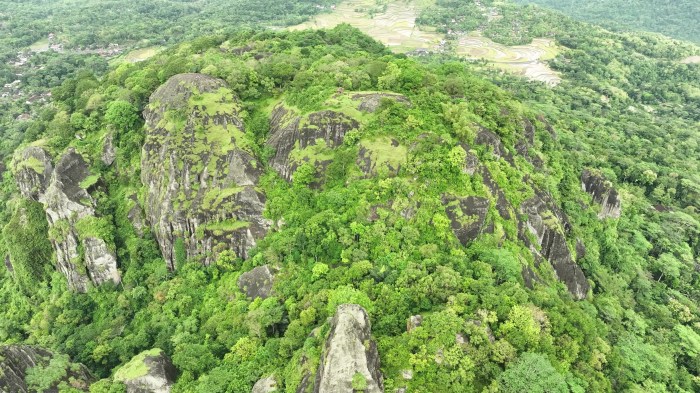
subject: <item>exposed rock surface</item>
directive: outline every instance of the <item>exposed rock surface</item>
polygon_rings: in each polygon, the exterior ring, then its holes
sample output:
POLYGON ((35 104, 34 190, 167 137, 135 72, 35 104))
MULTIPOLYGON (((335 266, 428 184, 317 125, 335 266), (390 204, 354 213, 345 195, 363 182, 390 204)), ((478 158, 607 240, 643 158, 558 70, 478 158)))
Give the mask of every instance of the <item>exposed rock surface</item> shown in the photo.
POLYGON ((346 133, 359 127, 358 121, 342 113, 329 110, 317 112, 302 116, 280 104, 272 112, 270 122, 270 134, 266 145, 276 151, 269 164, 285 179, 291 181, 294 173, 299 166, 306 162, 310 162, 318 168, 324 169, 332 160, 328 154, 324 154, 324 150, 334 148, 342 144, 346 133))
POLYGON ((208 265, 222 250, 231 249, 240 257, 246 258, 250 249, 256 245, 256 241, 266 234, 272 224, 262 216, 266 197, 255 189, 263 167, 249 150, 239 113, 239 102, 222 80, 199 74, 181 74, 172 77, 151 95, 150 103, 144 113, 146 121, 146 141, 143 148, 141 180, 147 189, 145 211, 169 268, 175 269, 177 248, 189 258, 196 258, 208 265))
POLYGON ((414 316, 410 316, 407 322, 407 332, 411 332, 414 329, 421 326, 423 321, 423 317, 420 315, 412 315, 414 316))
POLYGON ((527 221, 519 223, 520 237, 536 256, 540 255, 550 262, 557 276, 567 287, 570 293, 578 300, 584 299, 587 295, 589 285, 580 267, 573 260, 566 239, 564 230, 567 224, 555 215, 555 208, 547 202, 546 196, 539 193, 535 196, 523 202, 520 208, 522 214, 528 215, 527 221), (528 232, 534 237, 539 250, 531 243, 528 232))
POLYGON ((360 373, 368 383, 364 393, 374 393, 383 392, 383 380, 379 368, 379 357, 375 341, 371 337, 371 328, 369 318, 365 310, 361 306, 354 304, 344 304, 339 306, 336 313, 331 322, 331 328, 329 336, 325 344, 315 383, 314 393, 353 393, 352 380, 356 373, 360 373))
POLYGON ((250 298, 254 299, 259 297, 264 299, 270 296, 272 292, 273 281, 274 277, 273 273, 268 265, 264 265, 255 268, 248 272, 244 273, 239 277, 238 284, 239 288, 250 298))
POLYGON ((30 146, 19 152, 14 161, 14 176, 22 197, 38 201, 40 196, 44 193, 50 180, 53 169, 52 160, 48 152, 40 147, 30 146))
POLYGON ((489 130, 485 128, 481 128, 478 132, 475 139, 475 143, 480 144, 486 145, 491 147, 493 153, 496 157, 505 159, 510 165, 515 165, 512 154, 506 148, 501 141, 500 137, 496 134, 489 130))
POLYGON ((11 262, 10 256, 8 253, 6 256, 5 254, 4 263, 6 268, 10 274, 14 274, 14 268, 11 262))
POLYGON ((586 169, 582 172, 581 179, 583 190, 592 196, 594 202, 600 204, 601 210, 598 217, 602 219, 607 218, 619 218, 621 213, 621 201, 617 192, 610 182, 606 180, 603 176, 586 169))
POLYGON ((101 157, 101 161, 108 166, 112 164, 116 158, 116 150, 113 143, 113 134, 109 133, 106 137, 104 142, 103 149, 101 157))
POLYGON ((116 256, 103 239, 96 237, 92 234, 80 234, 78 228, 79 224, 95 219, 94 201, 81 184, 89 175, 88 165, 80 154, 70 148, 59 160, 51 177, 51 181, 44 194, 40 196, 39 200, 44 206, 50 228, 59 235, 51 239, 55 251, 58 269, 67 277, 69 286, 75 290, 82 292, 86 291, 89 278, 96 285, 100 285, 108 281, 112 281, 116 284, 120 282, 116 256), (80 243, 84 251, 84 259, 81 259, 78 246, 80 243))
POLYGON ((120 282, 116 256, 104 240, 88 233, 80 234, 77 227, 81 224, 96 219, 95 202, 85 188, 83 183, 90 175, 88 165, 80 154, 71 148, 61 156, 54 168, 47 152, 39 147, 28 147, 15 159, 15 173, 17 183, 24 197, 42 202, 49 225, 54 235, 51 240, 55 252, 58 270, 66 276, 70 288, 85 293, 90 279, 97 286, 109 281, 116 283, 120 282), (79 246, 84 250, 83 256, 79 251, 79 246))
POLYGON ((451 222, 451 226, 452 230, 461 243, 465 246, 475 239, 486 230, 485 223, 489 208, 490 202, 487 198, 475 196, 460 198, 448 195, 443 195, 442 202, 445 206, 446 213, 451 222))
MULTIPOLYGON (((36 392, 26 383, 25 378, 30 369, 37 367, 47 367, 54 355, 50 352, 42 348, 24 345, 8 345, 4 346, 0 346, 0 393, 21 393, 36 392)), ((64 377, 56 381, 47 389, 43 392, 50 393, 58 393, 57 385, 63 381, 68 382, 72 388, 82 391, 87 391, 90 384, 94 381, 94 377, 90 373, 83 365, 67 364, 66 373, 64 377)))
POLYGON ((277 387, 277 383, 273 375, 268 377, 258 380, 253 387, 251 393, 270 393, 278 391, 277 387))
POLYGON ((405 105, 410 106, 409 100, 403 95, 392 93, 360 93, 352 95, 353 100, 361 101, 357 109, 364 112, 372 113, 377 110, 384 99, 388 99, 405 105))
POLYGON ((127 393, 169 393, 174 382, 177 376, 177 371, 168 356, 161 349, 153 349, 142 353, 134 357, 130 362, 123 366, 114 374, 114 380, 122 382, 127 386, 127 393))

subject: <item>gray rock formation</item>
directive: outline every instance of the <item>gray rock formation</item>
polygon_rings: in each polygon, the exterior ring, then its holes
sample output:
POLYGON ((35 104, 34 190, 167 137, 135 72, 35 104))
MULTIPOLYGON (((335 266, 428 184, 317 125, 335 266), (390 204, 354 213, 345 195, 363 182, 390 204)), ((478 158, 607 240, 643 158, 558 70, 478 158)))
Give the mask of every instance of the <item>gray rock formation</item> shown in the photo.
POLYGON ((255 268, 248 272, 242 274, 238 280, 238 285, 242 292, 246 293, 249 298, 254 299, 259 297, 263 299, 271 296, 274 276, 268 265, 264 265, 255 268))
POLYGON ((364 377, 367 383, 366 393, 376 393, 383 392, 383 380, 379 368, 379 357, 376 344, 371 337, 371 328, 369 318, 365 310, 361 306, 354 304, 344 304, 339 306, 336 313, 331 322, 330 333, 325 344, 319 368, 316 376, 314 393, 353 393, 352 380, 357 372, 364 377))
MULTIPOLYGON (((54 356, 52 353, 42 348, 24 345, 8 345, 4 346, 0 346, 0 393, 24 393, 35 392, 37 391, 27 384, 25 378, 30 369, 35 368, 43 368, 48 366, 54 356)), ((82 391, 88 391, 89 386, 95 379, 86 367, 80 364, 66 364, 65 375, 52 383, 47 389, 42 391, 46 393, 58 393, 57 385, 61 382, 66 382, 73 388, 82 391)))
POLYGON ((269 138, 266 144, 274 150, 275 154, 270 161, 271 167, 285 179, 291 181, 294 173, 299 166, 306 162, 310 162, 322 171, 331 161, 322 154, 323 149, 332 149, 342 144, 346 133, 359 127, 359 123, 354 119, 342 113, 329 110, 317 112, 302 116, 280 104, 272 112, 270 122, 270 131, 269 138))
POLYGON ((14 163, 14 175, 21 194, 24 198, 31 199, 37 201, 39 200, 39 196, 43 194, 48 186, 53 170, 52 160, 48 152, 40 147, 29 146, 15 156, 14 163))
POLYGON ((14 268, 11 262, 10 256, 11 255, 7 254, 4 259, 4 263, 7 270, 11 275, 14 274, 14 268))
POLYGON ((621 213, 621 201, 617 192, 610 182, 606 180, 603 176, 599 174, 586 169, 582 172, 581 179, 583 190, 592 196, 593 200, 601 206, 601 210, 597 217, 602 219, 609 218, 619 218, 621 213))
POLYGON ((141 353, 133 358, 130 362, 123 366, 115 373, 114 378, 115 381, 123 382, 127 388, 127 393, 169 393, 177 377, 177 371, 168 356, 161 349, 153 349, 141 353))
POLYGON ((519 223, 519 237, 529 247, 536 257, 541 256, 551 264, 557 276, 566 286, 575 299, 580 300, 587 296, 589 285, 580 267, 574 262, 566 241, 565 232, 566 223, 555 214, 556 208, 549 204, 545 195, 539 193, 534 197, 525 201, 520 206, 521 213, 527 215, 527 221, 519 223), (536 246, 531 243, 528 232, 535 238, 536 246))
POLYGON ((451 222, 451 226, 452 230, 461 243, 465 246, 475 239, 482 233, 487 230, 485 223, 489 208, 490 202, 487 198, 475 196, 460 198, 449 195, 443 195, 442 200, 447 215, 451 222))
POLYGON ((384 99, 388 99, 405 105, 410 106, 409 100, 403 95, 392 93, 360 93, 352 95, 352 99, 360 102, 357 109, 364 112, 372 113, 377 110, 384 99))
POLYGON ((500 137, 498 135, 487 129, 482 127, 478 132, 475 139, 475 143, 490 146, 494 155, 498 158, 502 158, 511 165, 515 165, 513 158, 512 153, 508 151, 501 141, 500 137))
POLYGON ((420 315, 412 315, 414 316, 410 316, 407 322, 407 332, 410 332, 409 333, 414 329, 421 326, 423 321, 423 317, 420 315))
POLYGON ((116 150, 113 143, 113 134, 111 133, 106 136, 104 143, 101 157, 101 161, 108 166, 112 164, 116 158, 116 150))
POLYGON ((255 189, 263 167, 249 150, 242 122, 239 116, 239 102, 222 80, 199 74, 180 74, 172 77, 153 93, 144 115, 146 122, 146 138, 141 157, 142 166, 141 179, 147 190, 145 212, 169 268, 174 270, 176 262, 176 243, 189 258, 197 259, 208 265, 222 250, 233 250, 240 258, 247 258, 249 251, 267 232, 272 223, 262 216, 266 197, 255 189))
POLYGON ((57 267, 67 278, 70 288, 80 292, 86 292, 89 278, 97 286, 109 281, 118 284, 120 280, 117 264, 116 256, 103 239, 98 238, 92 234, 80 234, 77 227, 95 218, 94 200, 81 184, 89 175, 88 165, 80 154, 70 148, 60 159, 52 174, 50 183, 45 192, 38 199, 44 206, 50 228, 57 234, 51 240, 56 255, 57 267), (84 251, 84 259, 81 258, 78 248, 80 243, 84 251))
POLYGON ((273 375, 268 377, 258 380, 253 387, 251 393, 270 393, 278 391, 277 387, 277 383, 273 375))
POLYGON ((83 183, 90 175, 88 165, 80 154, 72 148, 62 155, 54 169, 48 154, 41 147, 29 147, 21 152, 15 159, 15 174, 17 183, 23 197, 42 202, 51 231, 54 235, 51 240, 57 260, 57 269, 66 276, 70 288, 85 293, 90 280, 97 286, 109 281, 119 284, 120 280, 115 253, 104 240, 88 233, 80 235, 78 227, 95 218, 95 202, 85 188, 83 183), (79 246, 84 250, 83 257, 79 251, 79 246))

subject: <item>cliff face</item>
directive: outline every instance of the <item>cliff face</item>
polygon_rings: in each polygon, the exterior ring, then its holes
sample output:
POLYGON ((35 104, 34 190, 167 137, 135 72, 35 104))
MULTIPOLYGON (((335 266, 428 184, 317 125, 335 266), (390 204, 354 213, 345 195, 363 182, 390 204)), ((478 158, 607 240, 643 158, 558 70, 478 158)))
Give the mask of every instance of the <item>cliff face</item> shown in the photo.
POLYGON ((141 179, 146 189, 145 211, 169 268, 174 269, 178 253, 189 258, 199 259, 207 265, 223 250, 232 249, 239 257, 246 258, 250 249, 265 235, 270 227, 270 222, 262 217, 266 197, 255 188, 263 167, 253 155, 244 134, 244 125, 239 116, 239 102, 223 81, 201 74, 181 74, 173 77, 155 91, 144 114, 146 122, 146 139, 141 158, 142 166, 141 179))
POLYGON ((582 172, 581 180, 582 189, 592 196, 593 201, 601 206, 601 210, 598 217, 602 219, 609 218, 619 218, 621 213, 621 202, 617 190, 601 175, 587 169, 582 172))
POLYGON ((35 392, 37 388, 41 388, 43 393, 55 393, 59 391, 57 386, 61 382, 66 382, 74 389, 87 392, 90 385, 95 379, 87 369, 82 364, 71 364, 63 359, 54 360, 57 356, 42 348, 24 345, 8 345, 0 347, 0 392, 15 393, 24 393, 35 392), (27 374, 33 371, 41 373, 41 369, 47 367, 51 362, 55 364, 64 363, 63 373, 54 381, 49 381, 49 386, 30 386, 26 380, 27 374))
POLYGON ((28 147, 20 155, 15 164, 15 177, 23 197, 38 201, 43 204, 49 226, 50 239, 54 249, 58 270, 66 276, 70 288, 80 292, 86 292, 90 281, 97 286, 109 281, 118 284, 121 280, 113 247, 106 242, 95 229, 102 219, 95 214, 96 203, 86 189, 91 182, 88 164, 82 156, 71 148, 60 157, 54 169, 47 151, 39 147, 28 147))
POLYGON ((552 266, 557 276, 566 286, 575 299, 580 300, 585 298, 589 289, 589 284, 582 270, 574 261, 566 241, 565 229, 568 224, 562 214, 551 203, 545 194, 539 193, 534 197, 524 201, 520 207, 521 213, 527 215, 527 220, 519 224, 520 237, 523 242, 528 245, 535 255, 545 258, 552 266), (529 234, 535 238, 536 246, 532 245, 529 234))
POLYGON ((344 304, 339 306, 331 322, 331 330, 325 345, 315 384, 314 393, 353 393, 353 380, 364 380, 366 388, 362 391, 368 393, 376 393, 383 392, 382 376, 379 370, 379 357, 376 344, 371 337, 371 327, 368 315, 361 306, 354 304, 344 304))

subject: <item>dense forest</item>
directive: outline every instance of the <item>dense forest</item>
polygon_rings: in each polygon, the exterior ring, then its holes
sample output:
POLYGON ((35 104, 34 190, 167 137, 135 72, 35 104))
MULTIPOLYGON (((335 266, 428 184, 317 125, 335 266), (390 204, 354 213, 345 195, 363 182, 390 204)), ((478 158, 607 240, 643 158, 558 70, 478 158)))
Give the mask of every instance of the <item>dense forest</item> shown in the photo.
POLYGON ((585 1, 567 0, 516 0, 516 3, 525 4, 535 4, 540 6, 558 10, 574 18, 600 24, 610 28, 621 30, 648 31, 660 33, 679 39, 700 43, 700 27, 697 22, 700 18, 700 3, 694 0, 668 1, 642 0, 589 0, 585 1))
POLYGON ((47 105, 3 100, 0 256, 0 390, 79 392, 288 392, 691 392, 700 390, 700 65, 682 60, 700 54, 699 47, 652 33, 611 32, 538 7, 508 3, 437 0, 418 17, 420 27, 464 34, 474 30, 504 45, 525 44, 540 36, 555 39, 559 54, 548 64, 563 76, 558 87, 530 82, 480 61, 467 61, 448 52, 418 57, 399 55, 347 24, 329 30, 289 32, 247 28, 256 22, 285 25, 324 9, 305 2, 265 1, 240 13, 226 13, 219 2, 178 2, 133 16, 131 7, 113 18, 133 18, 88 39, 77 22, 111 17, 89 1, 82 12, 38 1, 1 3, 21 12, 2 14, 0 24, 53 20, 27 42, 3 41, 8 54, 52 31, 63 35, 67 45, 101 45, 120 38, 168 46, 147 61, 111 63, 98 56, 70 54, 75 62, 63 67, 67 54, 38 54, 57 67, 53 81, 21 82, 29 89, 52 91, 47 105), (200 31, 182 27, 191 19, 205 17, 200 31), (19 369, 14 359, 28 359, 34 366, 19 369), (28 110, 29 120, 14 120, 28 110))

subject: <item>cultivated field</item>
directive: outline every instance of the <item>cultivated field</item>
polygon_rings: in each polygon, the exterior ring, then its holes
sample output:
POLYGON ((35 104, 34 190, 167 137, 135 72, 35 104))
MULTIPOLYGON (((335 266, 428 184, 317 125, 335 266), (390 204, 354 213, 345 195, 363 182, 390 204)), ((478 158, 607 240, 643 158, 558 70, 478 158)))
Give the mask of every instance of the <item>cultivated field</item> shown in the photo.
MULTIPOLYGON (((340 4, 329 13, 319 15, 308 22, 289 28, 293 30, 331 28, 342 23, 348 23, 385 44, 399 54, 418 50, 439 51, 444 49, 445 38, 443 34, 417 27, 415 21, 423 8, 430 3, 425 1, 401 0, 390 2, 386 7, 386 11, 382 12, 373 0, 350 0, 340 4)), ((544 82, 551 86, 558 84, 562 79, 542 61, 555 58, 557 51, 554 41, 546 39, 535 39, 530 45, 507 46, 496 43, 480 35, 479 31, 460 36, 454 47, 455 53, 469 59, 482 59, 494 64, 498 68, 521 75, 531 80, 544 82)))

